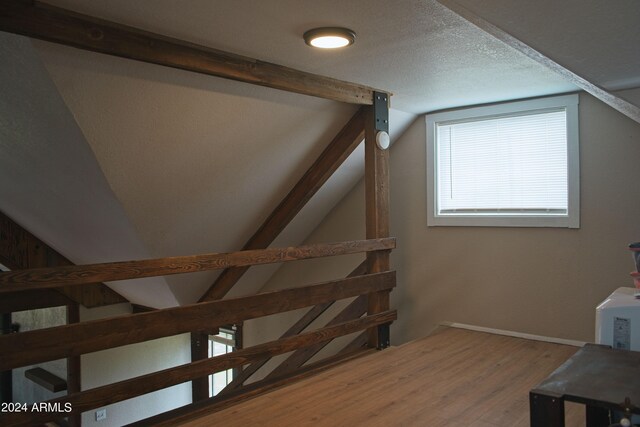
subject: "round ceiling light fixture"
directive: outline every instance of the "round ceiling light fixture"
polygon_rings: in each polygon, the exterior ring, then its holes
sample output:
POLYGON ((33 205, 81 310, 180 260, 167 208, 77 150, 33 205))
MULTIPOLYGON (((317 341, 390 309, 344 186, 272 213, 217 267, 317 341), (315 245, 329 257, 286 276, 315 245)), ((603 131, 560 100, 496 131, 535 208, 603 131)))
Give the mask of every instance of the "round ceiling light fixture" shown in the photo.
POLYGON ((306 31, 303 36, 306 44, 313 47, 325 49, 334 49, 348 46, 354 43, 356 34, 351 30, 345 28, 335 27, 324 27, 320 28, 317 28, 306 31))

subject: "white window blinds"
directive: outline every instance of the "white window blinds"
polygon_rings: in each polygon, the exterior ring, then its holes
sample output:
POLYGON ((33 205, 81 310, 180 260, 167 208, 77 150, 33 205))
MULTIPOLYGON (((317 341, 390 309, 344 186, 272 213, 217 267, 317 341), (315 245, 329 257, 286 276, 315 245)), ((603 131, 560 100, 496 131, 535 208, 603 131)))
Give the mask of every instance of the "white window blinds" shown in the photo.
POLYGON ((515 115, 474 119, 463 121, 436 123, 437 186, 437 214, 514 215, 568 215, 567 124, 566 110, 558 109, 529 112, 515 115))
POLYGON ((579 228, 580 193, 579 182, 579 95, 571 94, 449 110, 425 115, 427 152, 427 225, 433 226, 543 227, 560 227, 579 228))

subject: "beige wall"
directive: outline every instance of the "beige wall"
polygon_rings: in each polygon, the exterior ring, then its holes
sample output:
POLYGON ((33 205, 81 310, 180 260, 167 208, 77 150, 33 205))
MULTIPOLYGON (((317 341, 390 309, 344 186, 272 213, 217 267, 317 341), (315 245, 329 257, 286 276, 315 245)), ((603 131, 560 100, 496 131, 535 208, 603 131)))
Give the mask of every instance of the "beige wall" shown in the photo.
MULTIPOLYGON (((547 228, 426 227, 426 170, 425 125, 423 117, 417 119, 391 149, 391 199, 392 233, 398 240, 398 249, 393 252, 392 263, 398 274, 398 287, 392 294, 392 305, 398 310, 399 320, 392 326, 392 342, 397 344, 425 335, 443 321, 448 321, 568 339, 593 340, 596 305, 618 286, 633 286, 628 274, 634 268, 626 246, 629 242, 640 240, 640 198, 638 194, 638 160, 640 156, 640 125, 623 116, 589 95, 580 94, 581 229, 547 228)), ((310 237, 307 242, 331 241, 364 237, 364 191, 361 182, 332 212, 310 237)), ((358 258, 332 264, 331 260, 306 265, 293 263, 284 266, 266 285, 264 290, 288 286, 298 282, 342 276, 357 264, 358 258)))

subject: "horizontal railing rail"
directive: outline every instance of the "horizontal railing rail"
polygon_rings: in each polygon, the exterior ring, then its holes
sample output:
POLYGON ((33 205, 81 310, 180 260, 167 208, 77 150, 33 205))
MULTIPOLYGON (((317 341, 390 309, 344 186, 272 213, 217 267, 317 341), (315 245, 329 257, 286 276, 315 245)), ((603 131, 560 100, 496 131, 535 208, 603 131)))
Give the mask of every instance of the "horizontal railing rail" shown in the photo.
MULTIPOLYGON (((315 305, 312 308, 279 337, 283 339, 300 333, 333 305, 335 301, 315 305)), ((226 394, 243 386, 244 383, 255 373, 271 359, 269 358, 263 358, 247 366, 238 373, 233 379, 221 392, 221 394, 226 394)), ((366 274, 367 268, 366 259, 348 275, 347 278, 358 276, 366 274)))
POLYGON ((224 325, 328 302, 392 288, 395 286, 395 271, 389 271, 332 281, 314 285, 275 291, 244 297, 195 304, 188 306, 164 309, 101 320, 97 320, 7 335, 0 336, 0 348, 13 348, 0 359, 0 371, 43 362, 179 334, 218 327, 224 325))
MULTIPOLYGON (((363 352, 364 336, 373 328, 388 325, 398 317, 394 310, 366 313, 367 296, 380 292, 388 292, 396 286, 395 271, 368 273, 368 262, 364 261, 347 278, 253 295, 181 306, 0 336, 0 348, 12 349, 1 353, 0 372, 58 359, 78 357, 85 354, 180 334, 214 330, 221 326, 308 307, 313 307, 277 340, 237 350, 226 355, 196 360, 186 364, 87 390, 74 392, 66 396, 40 403, 48 407, 48 412, 0 413, 0 425, 30 425, 69 416, 66 410, 71 407, 74 414, 105 406, 189 381, 195 381, 219 371, 246 367, 243 375, 227 390, 209 402, 230 401, 268 388, 289 377, 294 378, 318 365, 302 366, 317 352, 335 338, 365 331, 331 359, 335 361, 363 352), (255 383, 244 385, 245 381, 272 357, 292 352, 291 356, 269 376, 255 383), (354 298, 341 312, 325 325, 309 331, 304 330, 337 301, 354 298)), ((122 262, 13 271, 0 274, 0 292, 8 296, 22 293, 29 295, 56 287, 221 269, 232 267, 273 263, 366 252, 389 251, 395 247, 395 238, 385 238, 292 247, 122 262)))
POLYGON ((0 414, 0 425, 30 425, 66 416, 73 427, 80 424, 79 413, 191 380, 193 404, 136 423, 140 425, 176 425, 172 417, 184 417, 186 411, 204 411, 205 405, 219 407, 320 370, 346 359, 366 352, 363 347, 382 349, 389 345, 389 325, 397 315, 389 309, 389 293, 396 283, 395 272, 390 271, 389 252, 396 247, 395 239, 389 237, 389 195, 388 152, 375 144, 377 133, 388 129, 389 94, 366 87, 319 76, 215 50, 58 8, 36 1, 13 0, 0 2, 0 27, 4 30, 90 50, 335 100, 364 105, 349 121, 245 245, 244 251, 76 266, 62 266, 0 273, 0 311, 11 312, 17 309, 68 305, 68 322, 79 322, 78 306, 66 304, 51 292, 64 287, 64 293, 86 293, 98 283, 217 270, 224 270, 196 304, 1 336, 0 371, 66 357, 69 364, 70 393, 67 397, 46 402, 49 410, 62 402, 73 404, 72 413, 40 412, 0 414), (365 162, 366 240, 283 248, 266 249, 363 139, 365 143, 365 162), (191 333, 191 363, 92 389, 79 392, 80 355, 182 333, 191 333), (304 287, 226 300, 221 300, 250 266, 358 253, 367 252, 366 261, 347 278, 304 287), (277 340, 240 350, 227 355, 207 358, 206 346, 199 346, 219 326, 297 309, 313 307, 277 340), (228 368, 246 367, 237 381, 223 393, 207 399, 207 375, 228 368), (335 355, 315 360, 316 353, 337 336, 358 335, 335 355), (272 356, 293 352, 272 374, 256 381, 248 381, 272 356), (334 316, 323 326, 311 331, 305 330, 320 321, 323 314, 334 316), (341 311, 335 302, 347 298, 354 298, 341 311))
MULTIPOLYGON (((172 386, 206 375, 251 363, 264 357, 270 357, 323 342, 327 342, 337 337, 346 335, 396 320, 397 316, 396 311, 387 311, 354 320, 254 346, 223 355, 190 363, 77 393, 45 402, 51 408, 65 408, 65 404, 69 403, 73 409, 83 412, 172 386)), ((4 425, 31 425, 38 422, 44 422, 58 416, 66 416, 65 412, 53 412, 47 413, 9 413, 0 418, 4 425)))
POLYGON ((68 266, 13 271, 0 273, 0 293, 32 289, 41 289, 134 279, 216 270, 236 267, 266 264, 375 251, 395 249, 395 238, 383 238, 301 246, 295 247, 248 250, 230 253, 216 253, 188 256, 183 256, 144 260, 68 266))

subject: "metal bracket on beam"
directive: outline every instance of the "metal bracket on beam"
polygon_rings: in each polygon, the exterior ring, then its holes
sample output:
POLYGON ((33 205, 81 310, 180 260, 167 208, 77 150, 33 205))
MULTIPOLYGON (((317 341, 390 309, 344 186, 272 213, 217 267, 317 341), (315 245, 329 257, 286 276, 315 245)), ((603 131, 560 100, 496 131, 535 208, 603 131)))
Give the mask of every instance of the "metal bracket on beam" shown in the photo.
POLYGON ((382 324, 377 327, 378 339, 378 344, 377 349, 380 350, 390 347, 390 324, 388 323, 386 324, 382 324))
POLYGON ((389 96, 387 93, 374 91, 374 102, 373 102, 375 121, 375 127, 376 131, 380 131, 389 132, 389 96))

